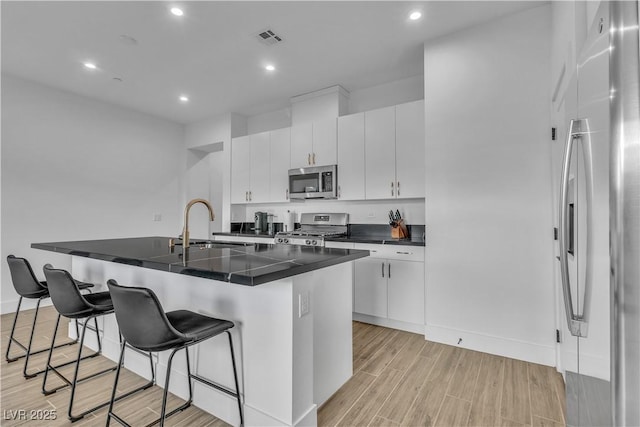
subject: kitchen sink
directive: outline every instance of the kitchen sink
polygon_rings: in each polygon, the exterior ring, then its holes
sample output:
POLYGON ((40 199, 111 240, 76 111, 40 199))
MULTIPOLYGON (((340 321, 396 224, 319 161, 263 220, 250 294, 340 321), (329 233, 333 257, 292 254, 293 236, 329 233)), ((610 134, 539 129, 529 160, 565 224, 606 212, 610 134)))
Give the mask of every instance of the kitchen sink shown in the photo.
POLYGON ((208 249, 224 247, 233 246, 243 246, 253 245, 252 243, 238 242, 213 241, 212 241, 198 241, 191 244, 190 247, 194 248, 203 249, 208 249))

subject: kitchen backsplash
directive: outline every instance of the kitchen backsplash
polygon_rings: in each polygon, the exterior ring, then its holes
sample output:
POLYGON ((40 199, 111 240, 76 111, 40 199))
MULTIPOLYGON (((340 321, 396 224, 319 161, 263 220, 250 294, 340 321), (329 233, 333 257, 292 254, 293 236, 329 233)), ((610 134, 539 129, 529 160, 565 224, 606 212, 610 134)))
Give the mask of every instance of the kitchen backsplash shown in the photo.
POLYGON ((231 205, 231 223, 254 222, 254 212, 261 211, 274 214, 274 223, 282 223, 288 210, 295 213, 295 222, 299 222, 301 213, 310 212, 345 212, 349 213, 349 223, 354 224, 388 224, 389 220, 388 215, 389 210, 399 210, 407 225, 416 224, 425 224, 425 199, 404 199, 400 200, 360 201, 325 200, 297 202, 282 204, 265 204, 231 205))

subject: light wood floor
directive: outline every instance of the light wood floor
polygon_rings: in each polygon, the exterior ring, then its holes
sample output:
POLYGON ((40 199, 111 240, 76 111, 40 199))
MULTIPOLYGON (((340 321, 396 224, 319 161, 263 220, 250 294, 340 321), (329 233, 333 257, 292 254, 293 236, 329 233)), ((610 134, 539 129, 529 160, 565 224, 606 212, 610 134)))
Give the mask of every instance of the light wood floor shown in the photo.
MULTIPOLYGON (((324 426, 468 426, 564 426, 564 386, 561 376, 552 368, 425 341, 420 335, 354 322, 354 376, 318 410, 318 424, 324 426)), ((105 425, 106 408, 101 409, 72 424, 67 420, 68 388, 48 396, 41 395, 42 375, 26 381, 22 375, 23 359, 7 364, 4 356, 14 314, 0 316, 2 362, 0 366, 0 426, 84 426, 105 425), (24 410, 28 419, 32 411, 56 411, 57 419, 44 421, 16 419, 16 410, 24 410)), ((116 411, 134 426, 145 424, 158 417, 162 390, 156 386, 116 404, 116 411)), ((113 380, 113 372, 83 383, 78 387, 76 412, 109 398, 113 380)), ((167 426, 226 426, 224 422, 192 406, 186 411, 168 418, 167 426)), ((48 343, 56 314, 51 306, 40 311, 34 347, 41 348, 48 343)), ((26 343, 33 314, 31 310, 21 313, 17 331, 18 339, 26 343)), ((124 370, 118 392, 129 390, 144 382, 142 378, 124 370)), ((81 375, 115 364, 101 356, 90 360, 81 371, 81 375)), ((78 346, 69 346, 56 350, 55 364, 75 357, 78 346)), ((46 362, 46 353, 32 357, 32 369, 43 367, 46 362)), ((183 401, 171 395, 169 408, 179 405, 183 401)), ((56 342, 65 342, 66 327, 62 327, 56 342)), ((73 368, 68 366, 62 371, 70 376, 73 368)), ((55 385, 58 379, 53 376, 48 386, 55 385)), ((19 349, 12 346, 12 354, 19 349)))

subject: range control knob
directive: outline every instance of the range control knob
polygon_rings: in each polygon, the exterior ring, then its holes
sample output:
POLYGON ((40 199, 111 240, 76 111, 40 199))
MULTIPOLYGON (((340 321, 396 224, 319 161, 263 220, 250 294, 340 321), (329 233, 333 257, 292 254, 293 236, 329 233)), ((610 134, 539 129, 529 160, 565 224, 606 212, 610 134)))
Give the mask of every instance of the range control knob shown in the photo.
POLYGON ((282 238, 278 238, 277 241, 278 243, 282 243, 283 241, 283 239, 282 238))
POLYGON ((307 239, 306 241, 305 239, 305 244, 307 245, 311 245, 311 240, 307 239))
POLYGON ((312 240, 311 243, 311 244, 315 246, 316 244, 317 246, 317 241, 316 240, 312 240))
POLYGON ((289 239, 285 238, 284 241, 285 244, 288 244, 289 243, 289 239))

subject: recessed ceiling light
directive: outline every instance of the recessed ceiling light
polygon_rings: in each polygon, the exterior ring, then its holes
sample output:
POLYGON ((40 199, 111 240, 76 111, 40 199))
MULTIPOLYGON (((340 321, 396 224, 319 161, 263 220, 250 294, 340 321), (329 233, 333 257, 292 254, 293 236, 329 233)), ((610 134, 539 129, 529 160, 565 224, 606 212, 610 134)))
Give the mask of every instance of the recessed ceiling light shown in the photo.
POLYGON ((189 98, 185 95, 181 95, 179 98, 180 101, 183 102, 188 102, 189 100, 189 98))
POLYGON ((275 66, 271 64, 267 64, 265 67, 266 70, 269 71, 273 71, 275 70, 275 66))
POLYGON ((176 16, 183 16, 184 13, 183 10, 177 7, 172 7, 170 10, 171 13, 176 16))
POLYGON ((93 70, 97 69, 97 65, 91 62, 86 62, 83 64, 85 68, 91 69, 93 70))
POLYGON ((418 11, 413 11, 415 12, 410 13, 409 18, 411 20, 417 20, 421 18, 422 16, 422 12, 418 11))

